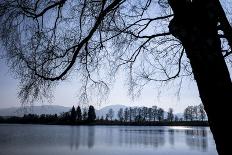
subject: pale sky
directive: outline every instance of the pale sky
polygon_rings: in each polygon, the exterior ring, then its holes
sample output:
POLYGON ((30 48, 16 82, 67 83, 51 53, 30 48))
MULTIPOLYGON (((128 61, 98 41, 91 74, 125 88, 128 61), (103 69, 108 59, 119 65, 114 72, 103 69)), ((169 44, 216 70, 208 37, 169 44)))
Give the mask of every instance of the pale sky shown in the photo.
MULTIPOLYGON (((100 105, 95 103, 91 103, 98 109, 105 106, 116 104, 122 104, 128 106, 145 106, 150 107, 154 105, 164 108, 164 110, 168 110, 168 108, 172 107, 175 113, 182 112, 187 106, 192 105, 197 105, 201 103, 198 92, 195 82, 190 80, 183 83, 181 90, 180 99, 176 95, 176 87, 171 85, 167 88, 163 89, 161 93, 158 98, 158 90, 155 86, 151 85, 147 86, 143 91, 140 97, 132 101, 130 96, 128 96, 128 88, 125 84, 125 77, 119 76, 118 80, 116 80, 114 87, 111 91, 108 100, 100 104, 100 105)), ((5 62, 0 58, 0 108, 5 108, 17 106, 22 105, 17 97, 18 85, 18 80, 14 79, 12 74, 9 69, 4 63, 5 62)), ((59 105, 71 107, 73 105, 78 105, 78 89, 80 81, 74 80, 70 81, 61 82, 59 86, 54 90, 54 97, 52 105, 59 105)), ((34 105, 41 105, 41 103, 34 103, 34 105)), ((45 104, 51 104, 49 103, 42 103, 45 104)))
MULTIPOLYGON (((186 107, 190 105, 197 105, 201 103, 195 81, 188 80, 183 82, 181 90, 180 98, 177 97, 176 92, 177 87, 170 85, 169 87, 162 89, 162 93, 158 96, 158 90, 153 84, 149 84, 143 91, 140 97, 132 101, 130 96, 128 96, 128 87, 125 86, 125 78, 123 75, 119 75, 115 83, 114 87, 111 91, 108 100, 99 105, 95 103, 91 103, 98 109, 105 106, 116 104, 122 104, 128 106, 145 106, 150 107, 155 105, 164 109, 164 110, 168 110, 169 107, 173 108, 175 113, 183 112, 186 107)), ((18 81, 12 77, 12 73, 9 72, 9 68, 5 65, 3 60, 0 58, 0 108, 6 108, 16 106, 22 105, 17 97, 18 87, 18 81)), ((78 81, 73 78, 74 80, 62 82, 60 84, 54 91, 54 97, 52 105, 59 105, 71 107, 73 105, 78 105, 78 94, 79 94, 78 90, 80 81, 78 81)), ((41 103, 34 103, 34 105, 41 105, 41 103)), ((42 103, 45 104, 50 104, 48 103, 42 103)))

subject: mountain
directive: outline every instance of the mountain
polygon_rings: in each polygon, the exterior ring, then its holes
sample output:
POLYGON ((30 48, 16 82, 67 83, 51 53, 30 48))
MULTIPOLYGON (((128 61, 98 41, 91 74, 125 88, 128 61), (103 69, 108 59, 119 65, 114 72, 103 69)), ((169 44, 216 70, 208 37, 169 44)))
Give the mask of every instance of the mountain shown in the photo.
POLYGON ((97 110, 96 111, 96 116, 100 118, 103 116, 105 119, 106 114, 108 113, 109 109, 113 109, 114 113, 114 118, 112 119, 116 119, 117 117, 117 113, 121 107, 122 108, 124 109, 128 106, 122 105, 118 105, 120 104, 116 105, 111 105, 101 108, 103 109, 97 110))
MULTIPOLYGON (((56 105, 44 105, 40 106, 26 106, 22 108, 21 107, 17 107, 5 108, 0 109, 0 116, 23 116, 24 114, 28 114, 30 113, 39 115, 44 114, 58 114, 69 111, 71 108, 72 107, 67 107, 56 105)), ((103 107, 102 109, 96 110, 96 113, 97 117, 105 116, 111 108, 114 110, 115 114, 115 119, 117 115, 117 111, 121 108, 126 108, 126 106, 122 105, 111 105, 109 106, 103 107)))
POLYGON ((61 106, 55 105, 43 105, 41 106, 30 106, 20 107, 16 107, 0 109, 0 116, 23 116, 25 114, 29 114, 29 113, 41 115, 42 114, 60 114, 60 113, 69 111, 72 108, 68 107, 61 106))
MULTIPOLYGON (((28 114, 30 113, 39 115, 44 114, 57 114, 59 115, 61 113, 70 111, 71 107, 67 107, 56 105, 43 105, 41 106, 27 106, 22 108, 16 107, 0 109, 0 116, 23 116, 24 114, 28 114)), ((96 116, 100 118, 103 116, 105 118, 106 115, 109 111, 109 109, 113 109, 114 113, 114 115, 113 119, 115 119, 117 118, 117 114, 120 108, 124 108, 123 109, 127 108, 127 106, 118 104, 116 105, 110 105, 102 108, 98 110, 96 110, 96 116)), ((183 114, 181 113, 174 114, 180 118, 184 117, 183 116, 183 114)), ((165 119, 167 116, 167 112, 164 112, 165 119)))

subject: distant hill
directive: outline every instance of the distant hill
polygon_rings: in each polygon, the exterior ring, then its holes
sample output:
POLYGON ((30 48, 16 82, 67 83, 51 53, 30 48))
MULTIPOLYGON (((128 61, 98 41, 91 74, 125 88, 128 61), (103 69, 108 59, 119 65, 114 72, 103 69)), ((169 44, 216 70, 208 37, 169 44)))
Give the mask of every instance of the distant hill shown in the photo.
MULTIPOLYGON (((69 111, 71 108, 72 107, 67 107, 56 105, 44 105, 40 106, 26 106, 22 108, 18 107, 4 108, 0 109, 0 116, 22 116, 25 114, 30 114, 28 113, 40 115, 43 114, 58 114, 69 111)), ((115 111, 115 119, 117 115, 116 112, 121 108, 126 108, 126 106, 122 105, 111 105, 109 106, 103 107, 102 109, 96 110, 96 113, 97 117, 105 116, 111 108, 115 111)))
MULTIPOLYGON (((28 113, 40 115, 43 114, 58 114, 58 115, 64 112, 68 112, 71 108, 72 107, 68 107, 56 105, 43 105, 41 106, 27 106, 23 108, 16 107, 8 108, 4 108, 0 109, 0 116, 22 116, 25 114, 30 114, 28 113)), ((117 118, 117 114, 120 108, 124 108, 123 109, 127 108, 127 106, 118 104, 119 105, 110 105, 102 108, 98 110, 96 110, 96 113, 97 117, 101 118, 103 115, 104 119, 109 110, 110 109, 112 108, 114 112, 114 118, 112 119, 116 119, 117 118)), ((182 118, 182 113, 177 113, 176 115, 180 118, 182 118)), ((167 117, 167 112, 164 112, 164 116, 167 117)))
POLYGON ((59 114, 63 112, 66 112, 70 110, 70 107, 66 107, 57 105, 44 105, 40 106, 26 106, 22 108, 23 107, 16 107, 0 109, 0 116, 23 116, 25 114, 29 114, 29 113, 41 115, 42 114, 59 114))
POLYGON ((117 113, 121 107, 122 108, 124 109, 128 106, 122 105, 110 105, 108 106, 101 108, 103 109, 97 110, 96 109, 96 113, 97 117, 101 118, 103 115, 104 119, 107 113, 108 113, 109 109, 113 109, 114 113, 114 118, 112 119, 116 119, 117 117, 117 113))

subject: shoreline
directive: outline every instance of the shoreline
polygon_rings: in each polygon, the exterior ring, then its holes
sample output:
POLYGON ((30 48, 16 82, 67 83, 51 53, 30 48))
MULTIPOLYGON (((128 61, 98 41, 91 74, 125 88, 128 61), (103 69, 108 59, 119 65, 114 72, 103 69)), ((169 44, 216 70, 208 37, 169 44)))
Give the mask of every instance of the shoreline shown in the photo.
POLYGON ((193 126, 200 127, 209 127, 209 125, 208 121, 193 121, 191 122, 187 121, 169 122, 145 122, 141 123, 133 122, 110 122, 112 121, 104 122, 97 122, 99 121, 91 122, 78 122, 74 123, 68 122, 50 122, 45 123, 37 122, 13 122, 1 121, 0 124, 18 124, 25 125, 23 124, 41 125, 61 125, 78 126, 188 126, 195 127, 193 126))

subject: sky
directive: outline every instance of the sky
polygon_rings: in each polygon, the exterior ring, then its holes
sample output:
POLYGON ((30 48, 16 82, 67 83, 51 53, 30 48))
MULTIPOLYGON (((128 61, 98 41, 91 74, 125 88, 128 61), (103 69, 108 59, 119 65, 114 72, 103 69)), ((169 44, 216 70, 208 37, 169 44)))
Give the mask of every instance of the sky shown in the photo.
MULTIPOLYGON (((150 107, 155 105, 164 109, 164 110, 168 110, 168 108, 173 108, 175 113, 183 112, 183 111, 187 106, 200 104, 201 102, 195 81, 188 80, 183 82, 181 89, 180 98, 175 94, 178 88, 174 85, 171 85, 165 88, 161 89, 161 94, 159 94, 159 91, 155 85, 150 84, 145 87, 140 96, 134 100, 131 100, 131 98, 128 94, 128 88, 125 84, 126 76, 122 74, 118 76, 113 88, 110 93, 109 98, 101 104, 91 103, 93 105, 98 109, 99 109, 105 106, 117 104, 122 104, 128 106, 145 106, 150 107)), ((10 107, 21 106, 20 100, 18 99, 17 94, 19 90, 18 85, 18 80, 13 78, 13 74, 10 72, 3 59, 0 59, 0 108, 6 108, 10 107)), ((78 90, 80 81, 76 80, 73 77, 72 80, 61 82, 59 86, 54 90, 54 97, 51 103, 45 102, 44 105, 49 104, 56 105, 60 105, 70 107, 73 105, 78 105, 78 94, 79 94, 78 90)), ((36 105, 41 105, 40 101, 33 104, 36 105)))
MULTIPOLYGON (((167 88, 161 89, 161 93, 159 96, 159 90, 155 86, 151 85, 146 86, 139 97, 133 100, 131 98, 128 94, 128 88, 125 84, 125 77, 122 75, 117 78, 114 84, 113 89, 112 88, 108 99, 100 104, 92 103, 97 109, 110 105, 118 104, 122 104, 128 106, 145 106, 150 107, 154 105, 161 107, 165 110, 168 110, 169 107, 173 108, 176 113, 182 112, 187 106, 192 105, 197 105, 201 103, 195 81, 184 81, 182 85, 181 90, 180 97, 176 96, 176 91, 177 87, 171 85, 167 88)), ((17 94, 19 90, 18 85, 18 80, 13 78, 13 75, 5 64, 3 59, 0 59, 0 108, 17 107, 21 106, 20 100, 18 99, 17 94)), ((52 103, 44 102, 46 103, 35 102, 34 105, 44 105, 48 104, 55 105, 59 105, 69 107, 73 105, 79 105, 78 98, 78 87, 80 82, 74 79, 67 81, 61 82, 59 86, 54 90, 54 97, 52 103)))

